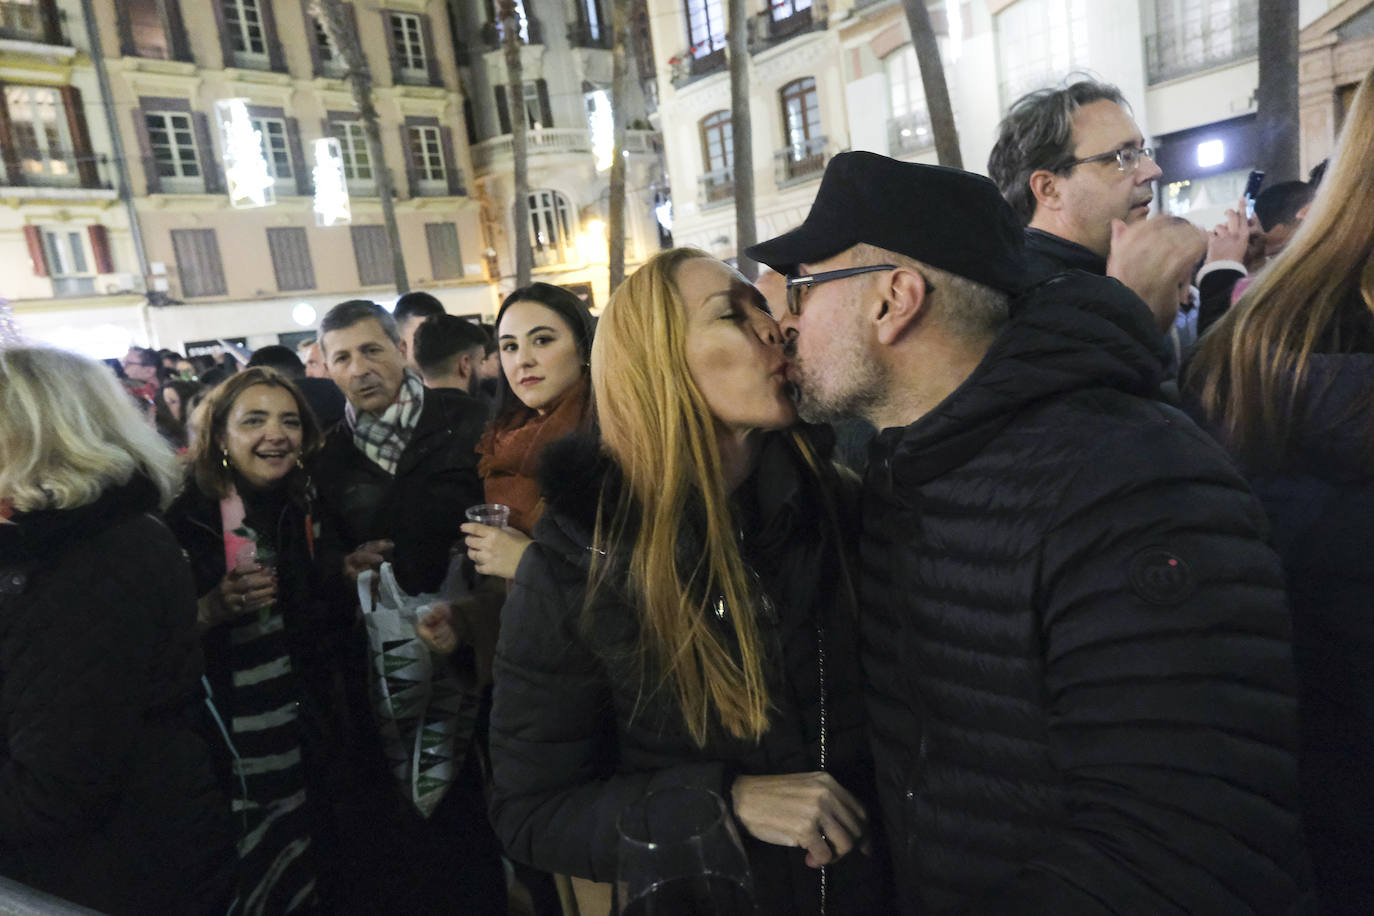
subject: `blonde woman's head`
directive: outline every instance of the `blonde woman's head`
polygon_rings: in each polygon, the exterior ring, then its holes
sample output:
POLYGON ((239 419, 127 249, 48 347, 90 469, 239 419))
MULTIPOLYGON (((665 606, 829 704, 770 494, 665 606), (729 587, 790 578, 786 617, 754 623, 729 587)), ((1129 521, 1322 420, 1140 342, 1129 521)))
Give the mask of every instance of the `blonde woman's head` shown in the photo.
POLYGON ((17 511, 75 508, 95 501, 106 490, 128 482, 136 473, 148 477, 159 490, 164 506, 176 494, 182 478, 175 454, 139 412, 109 369, 94 360, 56 349, 24 346, 0 349, 0 499, 10 500, 17 511))

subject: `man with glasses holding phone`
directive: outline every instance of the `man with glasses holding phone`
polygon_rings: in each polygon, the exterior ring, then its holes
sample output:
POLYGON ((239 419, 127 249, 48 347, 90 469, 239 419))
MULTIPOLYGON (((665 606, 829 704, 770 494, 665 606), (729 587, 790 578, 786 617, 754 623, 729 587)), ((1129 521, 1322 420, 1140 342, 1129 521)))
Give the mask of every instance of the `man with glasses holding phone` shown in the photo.
POLYGON ((1072 271, 1036 283, 1027 271, 1021 225, 991 180, 965 172, 850 151, 831 159, 808 217, 799 228, 745 252, 786 277, 787 299, 779 314, 799 415, 814 424, 860 414, 878 428, 864 480, 858 560, 861 654, 880 800, 904 916, 935 913, 1035 916, 1286 914, 1297 893, 1296 704, 1281 568, 1263 539, 1264 515, 1228 457, 1184 415, 1154 398, 1163 372, 1164 342, 1137 296, 1113 280, 1072 271))
POLYGON ((1166 216, 1148 217, 1153 196, 1151 183, 1162 174, 1117 87, 1083 79, 1062 88, 1033 91, 1013 104, 999 127, 999 136, 988 161, 988 171, 1026 229, 1026 252, 1032 276, 1040 279, 1071 268, 1116 278, 1137 294, 1149 307, 1161 332, 1168 333, 1187 294, 1192 272, 1206 250, 1205 234, 1185 220, 1166 216))

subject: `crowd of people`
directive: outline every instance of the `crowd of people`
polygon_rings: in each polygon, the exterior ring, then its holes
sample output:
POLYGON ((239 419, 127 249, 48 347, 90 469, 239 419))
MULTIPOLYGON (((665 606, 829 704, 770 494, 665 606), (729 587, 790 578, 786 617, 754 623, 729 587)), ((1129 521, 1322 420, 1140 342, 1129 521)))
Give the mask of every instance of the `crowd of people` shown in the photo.
POLYGON ((617 288, 597 320, 570 290, 538 282, 507 295, 490 329, 448 314, 429 293, 338 303, 299 351, 272 345, 219 363, 134 347, 116 371, 76 355, 21 343, 0 348, 0 875, 108 914, 507 914, 514 888, 538 916, 620 912, 621 813, 669 789, 716 794, 746 859, 757 914, 1369 914, 1374 906, 1374 616, 1374 70, 1357 91, 1331 159, 1306 181, 1283 182, 1209 231, 1149 210, 1158 167, 1119 90, 1088 79, 1030 94, 1008 109, 984 176, 853 151, 832 158, 804 223, 743 253, 771 269, 756 285, 707 253, 683 247, 656 253, 617 288), (467 704, 444 723, 441 788, 399 778, 375 695, 411 669, 384 659, 363 618, 391 580, 408 596, 430 596, 412 638, 467 704))

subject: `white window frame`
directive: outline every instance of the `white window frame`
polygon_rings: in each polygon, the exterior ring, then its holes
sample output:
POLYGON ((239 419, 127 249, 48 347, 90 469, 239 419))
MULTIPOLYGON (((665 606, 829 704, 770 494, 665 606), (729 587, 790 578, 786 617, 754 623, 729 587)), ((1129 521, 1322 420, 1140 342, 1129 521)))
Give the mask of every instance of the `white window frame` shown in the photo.
POLYGON ((265 66, 269 61, 262 0, 220 0, 226 29, 229 33, 234 56, 237 63, 249 63, 265 66), (256 39, 251 33, 255 27, 257 32, 256 39))
POLYGON ((61 230, 42 230, 42 238, 48 273, 53 285, 54 296, 84 295, 94 294, 97 274, 95 270, 93 252, 89 252, 85 231, 65 229, 61 230))
POLYGON ((782 22, 795 15, 811 8, 812 4, 811 0, 771 0, 769 5, 772 22, 782 22))
POLYGON ((1087 65, 1089 52, 1087 18, 1088 0, 1020 0, 994 16, 1003 108, 1031 90, 1057 82, 1063 75, 1087 65))
POLYGON ((726 13, 724 0, 686 0, 686 10, 688 25, 689 54, 694 58, 704 58, 726 47, 726 13))
POLYGON ((408 81, 429 82, 428 60, 425 50, 423 24, 421 16, 410 13, 390 12, 391 37, 401 77, 408 81))
POLYGON ((531 224, 531 243, 534 265, 540 267, 569 263, 573 260, 576 250, 575 229, 572 216, 573 212, 571 204, 565 195, 553 189, 538 189, 530 192, 528 199, 531 224))
POLYGON ((201 162, 201 152, 197 148, 193 116, 190 112, 172 111, 145 111, 144 115, 149 134, 150 150, 153 160, 149 167, 157 171, 160 187, 166 191, 185 191, 204 190, 204 172, 201 162), (158 159, 157 153, 160 147, 168 148, 173 155, 167 160, 158 159), (159 130, 166 134, 169 144, 157 144, 155 133, 159 130), (159 167, 165 163, 172 165, 172 174, 164 174, 159 167), (160 129, 152 123, 154 119, 162 119, 163 125, 160 129))
POLYGON ((420 191, 432 193, 437 191, 446 194, 448 185, 440 129, 434 126, 424 125, 408 127, 409 150, 407 150, 420 191))
POLYGON ((11 136, 22 173, 29 178, 37 178, 48 184, 79 184, 79 173, 75 161, 75 147, 70 133, 66 110, 60 90, 54 87, 19 85, 6 85, 4 100, 11 123, 11 136), (33 141, 25 145, 20 143, 17 133, 25 129, 20 125, 26 125, 33 141))
POLYGON ((267 163, 268 173, 279 183, 294 181, 296 164, 291 155, 290 142, 285 119, 270 117, 250 117, 253 128, 259 132, 263 156, 267 163), (285 158, 285 167, 283 171, 281 160, 285 158))
POLYGON ((345 178, 351 191, 359 190, 375 194, 376 182, 374 165, 372 164, 366 140, 366 135, 361 121, 335 121, 331 123, 332 135, 339 140, 345 178), (366 176, 360 173, 366 169, 366 176))

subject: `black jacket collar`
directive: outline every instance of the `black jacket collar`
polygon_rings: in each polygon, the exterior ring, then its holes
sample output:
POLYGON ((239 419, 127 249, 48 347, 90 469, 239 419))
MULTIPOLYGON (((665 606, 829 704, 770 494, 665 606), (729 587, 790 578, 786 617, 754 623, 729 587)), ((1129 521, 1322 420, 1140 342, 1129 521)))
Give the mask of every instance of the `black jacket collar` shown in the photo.
POLYGON ((1080 270, 1100 276, 1106 276, 1107 259, 1081 245, 1042 230, 1027 228, 1025 232, 1025 251, 1032 282, 1039 282, 1066 270, 1080 270))
POLYGON ((108 488, 94 502, 71 509, 38 511, 14 514, 11 524, 0 525, 0 563, 26 565, 36 560, 50 558, 70 544, 88 537, 124 520, 147 513, 156 513, 160 495, 151 480, 137 473, 127 483, 108 488))
POLYGON ((897 485, 918 485, 968 461, 1018 413, 1041 402, 1081 390, 1109 388, 1148 398, 1157 397, 1168 353, 1149 312, 1134 294, 1116 281, 1073 270, 1037 285, 1012 304, 1013 316, 968 379, 935 408, 910 426, 883 430, 875 441, 868 479, 887 491, 897 485))

